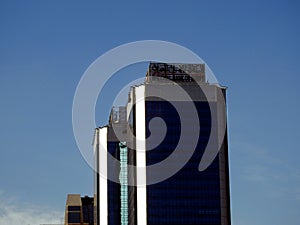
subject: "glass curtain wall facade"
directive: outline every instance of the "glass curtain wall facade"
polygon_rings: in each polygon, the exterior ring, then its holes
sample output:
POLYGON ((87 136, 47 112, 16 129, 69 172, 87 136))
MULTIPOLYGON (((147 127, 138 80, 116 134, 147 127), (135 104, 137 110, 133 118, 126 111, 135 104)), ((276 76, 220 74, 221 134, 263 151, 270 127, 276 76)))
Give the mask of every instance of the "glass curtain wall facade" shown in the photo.
MULTIPOLYGON (((213 162, 205 171, 199 172, 198 167, 203 154, 209 139, 211 128, 211 113, 209 105, 206 101, 194 101, 199 116, 200 132, 199 140, 194 153, 186 165, 177 173, 165 181, 155 184, 147 186, 147 225, 180 224, 190 225, 203 224, 212 224, 216 225, 225 224, 229 224, 229 214, 226 218, 228 222, 222 221, 221 194, 221 189, 220 170, 227 170, 226 165, 221 163, 219 154, 213 162)), ((167 126, 167 133, 163 141, 154 149, 146 152, 146 161, 148 166, 162 161, 172 154, 178 143, 181 134, 180 119, 178 114, 172 104, 160 99, 155 100, 145 101, 146 137, 156 134, 150 133, 149 122, 154 118, 159 117, 163 119, 167 126)), ((186 102, 176 102, 188 114, 190 109, 186 102)), ((147 170, 147 180, 156 174, 151 174, 147 170)), ((185 149, 182 149, 178 156, 179 158, 181 153, 185 155, 185 149)), ((146 145, 153 145, 146 141, 146 145)), ((216 107, 216 103, 210 105, 216 107)), ((188 147, 193 148, 193 146, 185 146, 188 147)), ((226 191, 229 196, 228 189, 226 191)))

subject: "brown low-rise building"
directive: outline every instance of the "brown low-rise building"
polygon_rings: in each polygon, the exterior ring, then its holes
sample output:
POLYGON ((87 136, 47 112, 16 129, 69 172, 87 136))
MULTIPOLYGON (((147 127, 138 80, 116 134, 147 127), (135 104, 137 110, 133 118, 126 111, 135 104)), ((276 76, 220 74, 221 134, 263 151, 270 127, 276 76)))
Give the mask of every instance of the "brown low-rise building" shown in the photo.
POLYGON ((65 216, 65 225, 93 225, 94 223, 94 199, 91 197, 86 196, 81 198, 80 194, 68 194, 66 203, 65 216))

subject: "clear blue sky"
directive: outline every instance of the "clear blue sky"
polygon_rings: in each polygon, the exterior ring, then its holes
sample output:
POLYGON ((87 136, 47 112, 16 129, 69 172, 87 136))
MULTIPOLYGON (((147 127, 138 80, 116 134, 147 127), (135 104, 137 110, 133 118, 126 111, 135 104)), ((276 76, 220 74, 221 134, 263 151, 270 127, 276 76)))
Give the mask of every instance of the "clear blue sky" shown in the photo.
MULTIPOLYGON (((156 39, 174 42, 189 48, 203 58, 214 72, 221 84, 229 87, 228 94, 232 215, 233 225, 299 224, 300 194, 299 131, 300 99, 299 85, 300 79, 300 4, 297 0, 267 1, 217 1, 213 0, 177 1, 81 1, 30 1, 1 0, 0 8, 0 187, 0 225, 5 224, 5 220, 10 216, 20 222, 21 213, 31 208, 33 223, 29 218, 23 222, 34 224, 43 215, 46 223, 53 220, 39 210, 45 208, 59 217, 56 221, 60 222, 63 212, 67 193, 93 194, 93 173, 81 156, 76 145, 72 129, 72 100, 77 85, 86 68, 99 56, 114 47, 128 42, 149 39, 156 39)), ((109 99, 101 105, 100 99, 97 106, 97 120, 99 124, 106 123, 109 99)), ((126 77, 127 80, 135 79, 135 68, 126 77)), ((120 86, 125 80, 121 76, 114 81, 120 86)), ((118 90, 107 90, 107 96, 111 95, 118 90)))

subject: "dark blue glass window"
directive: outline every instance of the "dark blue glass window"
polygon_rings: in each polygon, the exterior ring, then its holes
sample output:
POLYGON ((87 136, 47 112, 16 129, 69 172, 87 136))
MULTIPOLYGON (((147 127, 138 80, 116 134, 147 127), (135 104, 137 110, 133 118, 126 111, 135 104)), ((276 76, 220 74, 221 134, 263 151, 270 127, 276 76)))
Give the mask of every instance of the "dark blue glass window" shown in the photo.
POLYGON ((68 223, 80 223, 80 212, 69 212, 68 215, 68 223))
POLYGON ((68 211, 80 211, 80 206, 68 206, 68 211))
MULTIPOLYGON (((120 186, 119 184, 109 180, 107 181, 108 187, 108 224, 120 224, 121 219, 120 214, 120 186)), ((119 142, 113 141, 109 141, 108 144, 108 151, 111 155, 117 159, 119 159, 119 153, 118 148, 119 150, 119 142)), ((109 176, 114 176, 118 177, 119 176, 120 168, 116 165, 109 165, 108 173, 113 173, 109 176)))
MULTIPOLYGON (((209 106, 207 102, 194 102, 199 115, 200 131, 200 137, 194 153, 186 165, 177 173, 170 178, 162 182, 147 186, 147 211, 148 225, 163 225, 168 224, 179 225, 193 225, 197 224, 216 225, 221 223, 220 194, 220 185, 219 162, 217 156, 209 168, 202 172, 198 172, 198 166, 208 141, 211 129, 211 115, 209 106)), ((155 117, 159 117, 163 119, 167 126, 167 134, 163 141, 154 149, 147 152, 146 159, 147 165, 151 165, 163 160, 171 154, 178 144, 181 132, 180 118, 176 110, 171 103, 164 101, 146 101, 146 136, 155 135, 155 131, 150 134, 149 125, 149 121, 155 117)), ((180 102, 181 109, 188 113, 189 108, 187 102, 180 102)), ((147 178, 156 175, 151 174, 147 170, 147 178)))

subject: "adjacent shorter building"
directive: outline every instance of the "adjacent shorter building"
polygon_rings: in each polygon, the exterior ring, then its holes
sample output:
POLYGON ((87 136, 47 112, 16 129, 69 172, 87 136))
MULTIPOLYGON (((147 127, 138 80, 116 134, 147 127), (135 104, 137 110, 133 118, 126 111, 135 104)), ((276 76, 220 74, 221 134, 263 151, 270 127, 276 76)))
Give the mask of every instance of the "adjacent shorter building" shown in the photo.
POLYGON ((81 197, 80 194, 68 194, 66 203, 65 216, 65 225, 93 225, 94 223, 94 198, 89 197, 87 196, 81 197))

